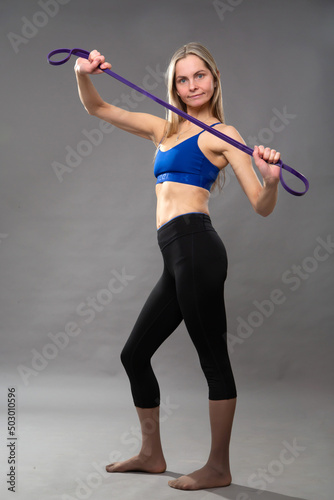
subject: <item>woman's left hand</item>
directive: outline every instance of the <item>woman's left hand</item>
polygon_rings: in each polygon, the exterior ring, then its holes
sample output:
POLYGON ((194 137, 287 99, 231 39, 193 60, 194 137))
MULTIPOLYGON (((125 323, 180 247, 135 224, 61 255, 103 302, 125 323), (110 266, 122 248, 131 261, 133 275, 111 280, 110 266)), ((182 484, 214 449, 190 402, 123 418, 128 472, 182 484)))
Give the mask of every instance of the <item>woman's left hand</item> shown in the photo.
POLYGON ((275 165, 280 159, 280 153, 273 149, 268 148, 270 147, 265 148, 261 145, 262 146, 255 146, 254 148, 253 155, 254 161, 261 174, 263 178, 264 182, 269 182, 273 180, 278 181, 280 172, 280 167, 275 165))

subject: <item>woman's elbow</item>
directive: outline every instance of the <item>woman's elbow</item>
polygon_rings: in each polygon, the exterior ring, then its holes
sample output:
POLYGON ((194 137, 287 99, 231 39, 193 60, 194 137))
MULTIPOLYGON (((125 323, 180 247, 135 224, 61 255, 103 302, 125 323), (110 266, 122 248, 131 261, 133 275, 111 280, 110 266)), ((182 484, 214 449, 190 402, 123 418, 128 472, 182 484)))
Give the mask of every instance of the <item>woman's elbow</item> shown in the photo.
POLYGON ((263 217, 267 217, 273 212, 276 205, 276 201, 274 204, 263 206, 255 204, 253 207, 255 212, 259 215, 263 217))
POLYGON ((85 109, 87 113, 91 116, 97 116, 98 112, 98 109, 95 107, 89 107, 85 106, 85 109))
POLYGON ((94 106, 93 102, 91 105, 87 104, 84 105, 85 109, 89 115, 99 117, 97 118, 104 116, 105 107, 104 104, 95 104, 94 106))
POLYGON ((274 208, 270 209, 269 211, 269 209, 263 210, 265 209, 255 209, 255 212, 259 215, 263 217, 267 217, 273 212, 274 208))

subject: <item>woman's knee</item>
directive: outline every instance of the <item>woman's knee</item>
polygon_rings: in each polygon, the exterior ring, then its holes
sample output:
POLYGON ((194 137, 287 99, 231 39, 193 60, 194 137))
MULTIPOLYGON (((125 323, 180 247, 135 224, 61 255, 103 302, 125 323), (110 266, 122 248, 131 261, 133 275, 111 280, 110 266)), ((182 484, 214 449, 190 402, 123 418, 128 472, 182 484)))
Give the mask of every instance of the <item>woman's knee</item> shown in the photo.
POLYGON ((131 370, 132 358, 133 358, 132 355, 131 350, 127 344, 123 347, 123 348, 120 355, 121 362, 126 371, 128 371, 130 368, 131 370))
POLYGON ((142 352, 137 348, 132 345, 131 342, 127 342, 121 352, 120 357, 122 364, 126 371, 129 375, 131 374, 140 373, 150 361, 148 357, 142 352))

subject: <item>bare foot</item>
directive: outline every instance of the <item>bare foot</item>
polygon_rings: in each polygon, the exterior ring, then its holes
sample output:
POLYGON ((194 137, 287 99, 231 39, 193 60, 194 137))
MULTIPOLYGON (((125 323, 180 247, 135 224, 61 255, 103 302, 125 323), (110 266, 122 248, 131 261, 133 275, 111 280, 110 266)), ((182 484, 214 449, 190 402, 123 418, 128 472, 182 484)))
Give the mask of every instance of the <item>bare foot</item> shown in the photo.
POLYGON ((184 490, 195 490, 211 488, 223 487, 227 486, 231 484, 232 478, 230 474, 225 474, 216 470, 208 465, 205 465, 204 467, 190 474, 168 482, 169 486, 173 488, 184 490))
POLYGON ((131 458, 131 459, 121 462, 117 462, 106 466, 107 472, 136 472, 159 473, 163 473, 166 469, 166 463, 163 457, 158 458, 152 457, 147 457, 139 454, 139 455, 131 458))

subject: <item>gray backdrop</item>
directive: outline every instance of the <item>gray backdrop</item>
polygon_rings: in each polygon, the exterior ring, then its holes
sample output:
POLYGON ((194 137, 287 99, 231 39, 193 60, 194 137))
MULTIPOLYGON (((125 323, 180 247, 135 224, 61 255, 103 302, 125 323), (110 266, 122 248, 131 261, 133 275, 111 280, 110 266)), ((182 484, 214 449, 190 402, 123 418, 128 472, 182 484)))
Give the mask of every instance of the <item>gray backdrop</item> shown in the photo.
MULTIPOLYGON (((106 55, 115 71, 162 98, 166 95, 163 73, 174 50, 188 41, 200 41, 212 51, 221 73, 226 122, 235 126, 250 146, 257 142, 281 150, 283 161, 304 173, 310 181, 310 191, 303 197, 293 197, 281 188, 275 213, 265 219, 255 214, 228 166, 224 191, 212 195, 210 209, 213 223, 225 243, 229 257, 229 272, 226 290, 230 354, 240 395, 247 394, 253 403, 238 413, 265 414, 267 397, 272 396, 278 422, 284 420, 284 410, 294 401, 296 418, 291 436, 309 440, 303 474, 311 474, 312 460, 320 459, 323 489, 327 483, 329 447, 321 453, 315 448, 320 436, 324 444, 331 429, 333 373, 333 264, 334 256, 332 144, 334 5, 330 0, 234 0, 214 1, 196 0, 142 1, 17 0, 1 2, 1 43, 2 51, 0 136, 1 150, 0 243, 1 283, 1 387, 2 429, 6 429, 7 388, 16 387, 18 401, 17 418, 21 428, 21 470, 28 474, 23 449, 34 446, 28 437, 28 422, 41 417, 47 397, 49 410, 60 415, 76 408, 96 410, 107 400, 111 410, 121 405, 124 414, 132 409, 129 386, 118 356, 145 299, 161 273, 162 263, 156 241, 153 163, 154 148, 151 143, 111 127, 86 113, 78 99, 73 68, 75 58, 62 67, 47 65, 47 52, 60 47, 96 48, 106 55), (299 424, 309 422, 306 433, 298 435, 299 424)), ((152 360, 164 394, 171 398, 180 390, 179 405, 186 394, 197 393, 202 405, 206 398, 205 382, 185 328, 181 326, 152 360)), ((93 79, 104 100, 135 110, 164 116, 164 109, 104 74, 93 79)), ((323 498, 313 483, 309 490, 285 491, 323 498)), ((7 449, 2 444, 2 465, 6 471, 7 449)), ((303 188, 288 175, 284 176, 297 188, 303 188)))

